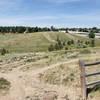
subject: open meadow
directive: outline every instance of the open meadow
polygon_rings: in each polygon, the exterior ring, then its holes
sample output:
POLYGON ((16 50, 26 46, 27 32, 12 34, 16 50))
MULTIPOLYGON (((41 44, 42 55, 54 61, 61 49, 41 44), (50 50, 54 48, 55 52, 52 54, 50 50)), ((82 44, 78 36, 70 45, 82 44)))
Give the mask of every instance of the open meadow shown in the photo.
MULTIPOLYGON (((82 99, 81 88, 80 77, 79 60, 81 59, 85 61, 87 63, 91 62, 100 61, 100 39, 95 39, 95 47, 90 47, 88 43, 86 46, 86 41, 90 41, 88 37, 84 37, 66 33, 56 32, 36 32, 38 33, 22 34, 10 34, 0 35, 0 48, 4 48, 9 51, 4 55, 0 55, 0 100, 84 100, 82 99), (57 42, 57 37, 59 37, 60 41, 64 42, 65 43, 63 49, 59 50, 48 51, 48 49, 51 44, 55 45, 57 42), (69 43, 67 42, 73 40, 75 42, 71 44, 69 43), (76 43, 78 42, 76 41, 82 41, 80 42, 76 43)), ((100 86, 97 87, 99 88, 94 89, 90 92, 88 96, 88 100, 100 100, 100 86)), ((95 66, 94 69, 92 67, 86 70, 90 73, 93 71, 100 71, 100 66, 95 66)), ((88 79, 88 82, 98 80, 96 79, 100 80, 100 77, 93 77, 88 79)))

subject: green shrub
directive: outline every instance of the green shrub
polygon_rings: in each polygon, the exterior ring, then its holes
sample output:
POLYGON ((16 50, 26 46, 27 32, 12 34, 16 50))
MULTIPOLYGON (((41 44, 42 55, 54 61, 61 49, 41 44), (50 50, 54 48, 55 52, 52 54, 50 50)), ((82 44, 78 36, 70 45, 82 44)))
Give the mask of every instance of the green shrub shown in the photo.
POLYGON ((74 40, 71 40, 71 44, 74 44, 74 40))
POLYGON ((52 44, 48 47, 48 51, 54 51, 54 46, 52 44))
POLYGON ((85 41, 85 44, 88 45, 91 43, 89 41, 85 41))
POLYGON ((66 45, 65 50, 68 50, 68 47, 66 45))
POLYGON ((68 41, 67 44, 70 45, 72 44, 71 41, 68 41))
POLYGON ((7 52, 9 51, 4 48, 3 48, 0 50, 1 54, 1 55, 5 55, 7 53, 9 53, 7 52))
POLYGON ((58 42, 54 45, 51 44, 48 48, 48 51, 60 50, 63 49, 63 48, 65 44, 65 43, 60 40, 58 36, 56 42, 58 42))
POLYGON ((11 88, 10 87, 10 82, 3 78, 0 78, 0 90, 3 90, 11 88))
POLYGON ((93 91, 100 91, 100 84, 98 85, 96 85, 93 89, 93 91))

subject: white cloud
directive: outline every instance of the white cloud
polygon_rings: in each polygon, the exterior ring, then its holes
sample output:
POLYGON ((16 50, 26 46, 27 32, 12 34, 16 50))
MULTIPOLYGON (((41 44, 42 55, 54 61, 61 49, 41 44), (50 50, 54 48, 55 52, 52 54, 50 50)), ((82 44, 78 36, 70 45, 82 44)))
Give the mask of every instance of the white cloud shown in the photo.
POLYGON ((66 25, 64 26, 72 24, 73 25, 79 25, 81 22, 80 28, 83 23, 85 25, 83 26, 88 25, 97 25, 100 21, 100 14, 96 14, 92 13, 94 14, 85 14, 81 15, 83 14, 72 15, 68 14, 62 15, 53 16, 55 15, 44 15, 40 16, 32 15, 27 16, 29 15, 24 16, 22 15, 18 16, 14 16, 10 17, 12 16, 6 17, 0 17, 0 25, 6 25, 4 26, 11 25, 9 26, 16 25, 23 25, 30 26, 34 25, 35 26, 39 26, 37 25, 42 26, 42 25, 45 26, 52 25, 61 26, 66 25))
POLYGON ((67 3, 74 2, 83 1, 81 0, 43 0, 51 3, 67 3))

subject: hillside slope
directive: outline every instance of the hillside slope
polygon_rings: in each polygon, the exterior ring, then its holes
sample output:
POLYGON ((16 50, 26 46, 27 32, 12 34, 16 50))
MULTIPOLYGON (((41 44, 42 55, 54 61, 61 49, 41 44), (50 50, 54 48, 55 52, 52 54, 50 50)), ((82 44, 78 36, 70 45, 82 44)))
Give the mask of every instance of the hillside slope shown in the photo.
POLYGON ((49 45, 55 42, 55 38, 56 39, 58 35, 62 38, 60 39, 67 39, 67 36, 63 33, 51 32, 45 33, 47 32, 37 32, 39 33, 25 34, 12 34, 0 35, 0 48, 6 48, 10 51, 17 52, 25 52, 40 51, 46 51, 49 45))
MULTIPOLYGON (((59 35, 59 38, 62 40, 72 40, 70 39, 77 40, 81 40, 85 41, 83 40, 88 40, 88 38, 76 36, 71 34, 56 32, 36 32, 38 33, 23 34, 10 34, 0 35, 0 48, 5 48, 11 52, 26 52, 41 51, 46 51, 48 50, 48 46, 51 44, 57 43, 56 42, 56 40, 59 35)), ((97 42, 99 46, 100 44, 100 40, 98 38, 97 42)))

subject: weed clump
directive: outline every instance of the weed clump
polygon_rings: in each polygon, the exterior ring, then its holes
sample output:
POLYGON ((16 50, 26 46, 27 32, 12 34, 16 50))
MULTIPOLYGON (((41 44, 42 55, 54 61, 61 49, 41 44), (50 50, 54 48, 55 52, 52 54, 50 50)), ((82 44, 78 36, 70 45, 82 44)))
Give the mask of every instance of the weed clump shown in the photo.
POLYGON ((9 90, 10 86, 10 82, 3 78, 0 78, 0 90, 9 90))
POLYGON ((0 49, 1 56, 2 55, 6 55, 4 54, 8 53, 8 50, 7 50, 4 48, 0 49))

